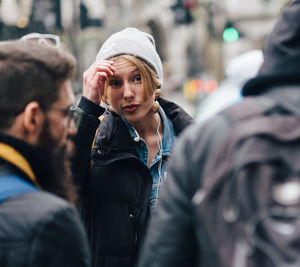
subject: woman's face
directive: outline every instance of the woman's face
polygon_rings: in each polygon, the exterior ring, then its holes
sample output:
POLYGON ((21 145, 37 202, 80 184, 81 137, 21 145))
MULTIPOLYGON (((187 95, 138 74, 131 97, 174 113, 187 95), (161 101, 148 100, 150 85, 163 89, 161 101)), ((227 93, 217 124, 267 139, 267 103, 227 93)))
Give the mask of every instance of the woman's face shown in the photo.
POLYGON ((143 86, 140 72, 135 64, 126 59, 122 58, 118 58, 113 65, 116 69, 111 77, 109 77, 107 90, 107 94, 110 104, 116 113, 125 118, 129 123, 133 123, 138 122, 142 120, 147 116, 153 115, 152 108, 155 94, 154 93, 144 101, 143 98, 143 86))

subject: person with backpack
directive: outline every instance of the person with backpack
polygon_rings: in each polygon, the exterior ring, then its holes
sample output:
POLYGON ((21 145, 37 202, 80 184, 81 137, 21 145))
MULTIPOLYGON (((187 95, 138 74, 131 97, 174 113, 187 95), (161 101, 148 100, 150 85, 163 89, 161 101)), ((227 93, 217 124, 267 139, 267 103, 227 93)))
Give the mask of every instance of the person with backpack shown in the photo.
POLYGON ((139 256, 138 267, 174 267, 178 266, 233 267, 248 267, 300 266, 300 163, 300 33, 299 28, 300 0, 293 0, 286 5, 265 46, 265 59, 258 75, 246 83, 242 91, 245 99, 219 113, 208 121, 188 128, 179 139, 173 151, 168 167, 168 175, 161 193, 161 198, 156 211, 150 223, 141 255, 139 256))
POLYGON ((71 87, 71 79, 75 70, 75 58, 68 52, 51 45, 52 36, 35 33, 34 38, 24 38, 20 40, 0 42, 0 194, 0 267, 19 267, 23 266, 38 267, 42 266, 55 267, 90 267, 90 253, 86 233, 75 208, 77 194, 72 180, 69 160, 74 147, 70 138, 76 133, 80 116, 73 107, 74 96, 71 87))
POLYGON ((193 120, 181 107, 160 97, 161 90, 163 90, 163 73, 161 60, 156 50, 154 38, 149 34, 134 28, 125 28, 109 37, 101 47, 95 61, 83 75, 84 85, 84 94, 78 106, 82 111, 82 120, 77 134, 74 139, 77 147, 77 154, 74 158, 74 172, 81 190, 81 213, 89 236, 92 252, 93 266, 110 267, 133 267, 144 236, 145 229, 151 213, 155 212, 155 207, 160 195, 160 188, 165 179, 165 169, 176 138, 193 120), (109 104, 109 108, 105 110, 99 103, 109 104))

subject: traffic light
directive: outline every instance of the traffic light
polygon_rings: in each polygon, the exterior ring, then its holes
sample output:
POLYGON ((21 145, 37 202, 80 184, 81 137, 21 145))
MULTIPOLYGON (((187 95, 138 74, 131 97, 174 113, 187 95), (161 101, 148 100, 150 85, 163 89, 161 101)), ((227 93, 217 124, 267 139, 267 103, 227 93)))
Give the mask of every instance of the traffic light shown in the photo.
POLYGON ((195 6, 195 1, 193 0, 177 0, 177 2, 175 5, 171 6, 172 11, 173 9, 175 20, 175 24, 189 24, 193 22, 194 20, 194 19, 191 13, 191 9, 195 6))
POLYGON ((227 24, 223 32, 223 41, 226 42, 233 42, 237 41, 240 37, 240 33, 239 32, 234 26, 232 23, 227 23, 227 24))

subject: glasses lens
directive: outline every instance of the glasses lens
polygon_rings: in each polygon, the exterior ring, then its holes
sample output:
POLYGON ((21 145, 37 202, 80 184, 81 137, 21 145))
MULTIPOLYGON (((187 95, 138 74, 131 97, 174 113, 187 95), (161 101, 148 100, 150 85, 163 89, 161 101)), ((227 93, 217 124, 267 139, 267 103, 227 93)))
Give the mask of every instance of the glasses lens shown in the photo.
POLYGON ((70 125, 71 124, 72 124, 77 128, 79 127, 82 116, 82 114, 76 109, 77 108, 72 106, 69 110, 70 125))

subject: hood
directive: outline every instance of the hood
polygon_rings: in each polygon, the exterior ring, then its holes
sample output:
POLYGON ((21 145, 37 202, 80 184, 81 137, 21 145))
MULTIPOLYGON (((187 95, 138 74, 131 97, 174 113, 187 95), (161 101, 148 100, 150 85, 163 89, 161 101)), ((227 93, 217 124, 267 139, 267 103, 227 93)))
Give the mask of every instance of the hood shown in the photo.
POLYGON ((263 74, 267 72, 283 58, 297 54, 300 52, 300 22, 299 18, 300 12, 300 0, 293 0, 284 6, 281 14, 270 35, 265 44, 264 51, 264 61, 259 71, 259 74, 263 74))
POLYGON ((245 96, 258 95, 263 93, 269 90, 274 87, 281 86, 294 85, 298 85, 300 90, 300 52, 296 55, 290 56, 277 61, 273 66, 270 66, 268 70, 254 78, 249 80, 244 86, 241 93, 245 96))
POLYGON ((285 5, 279 18, 266 42, 264 49, 264 60, 256 78, 249 80, 242 89, 242 93, 244 96, 255 95, 262 93, 274 86, 287 85, 296 85, 300 83, 299 59, 300 51, 300 22, 299 18, 300 12, 300 0, 293 0, 285 5))

